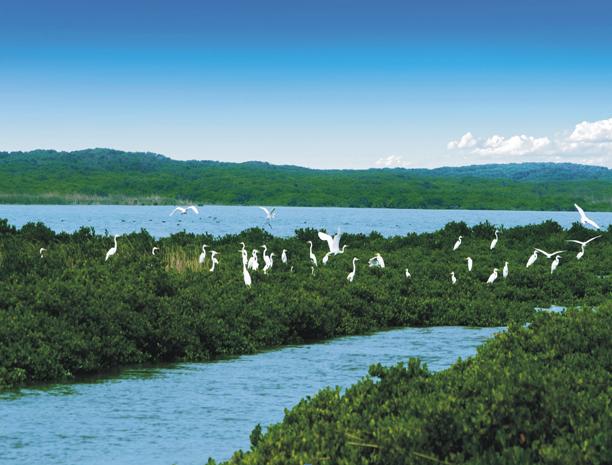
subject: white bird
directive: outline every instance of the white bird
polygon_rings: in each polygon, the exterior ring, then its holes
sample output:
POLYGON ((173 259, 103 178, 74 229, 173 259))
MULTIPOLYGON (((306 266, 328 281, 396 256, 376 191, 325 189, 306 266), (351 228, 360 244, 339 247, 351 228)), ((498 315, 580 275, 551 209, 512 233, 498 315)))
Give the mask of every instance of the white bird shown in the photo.
POLYGON ((189 210, 193 211, 195 214, 199 214, 199 211, 196 206, 192 205, 191 206, 185 207, 177 207, 173 210, 169 216, 173 216, 176 212, 178 212, 183 215, 187 214, 189 210))
POLYGON ((322 260, 323 265, 326 265, 328 263, 329 257, 332 253, 331 251, 325 254, 322 260))
POLYGON ((105 261, 106 261, 112 256, 116 254, 117 250, 117 239, 119 236, 120 235, 115 235, 114 238, 114 246, 108 250, 106 254, 105 261))
POLYGON ((412 278, 411 277, 411 275, 407 267, 405 270, 405 277, 408 279, 412 278))
POLYGON ((467 262, 468 271, 471 272, 473 267, 473 261, 471 257, 466 257, 466 259, 465 259, 467 262))
POLYGON ((288 260, 286 252, 287 252, 286 249, 283 249, 281 255, 281 260, 283 264, 287 264, 288 262, 288 260))
POLYGON ((454 270, 452 273, 451 271, 451 281, 454 286, 457 282, 457 278, 455 276, 454 270))
POLYGON ((498 275, 498 269, 496 268, 495 267, 492 273, 489 277, 487 281, 487 284, 491 284, 497 279, 498 275))
POLYGON ((216 255, 218 255, 218 252, 214 251, 211 251, 211 261, 212 265, 210 269, 210 272, 214 272, 215 268, 215 267, 219 262, 217 258, 216 259, 216 255))
POLYGON ((318 232, 318 236, 320 240, 326 241, 328 245, 330 253, 335 255, 341 253, 340 246, 340 241, 342 234, 339 230, 335 236, 332 236, 321 231, 318 232))
POLYGON ((246 251, 246 246, 244 242, 240 242, 240 243, 242 246, 241 251, 246 251))
POLYGON ((344 253, 347 246, 346 243, 345 246, 344 244, 338 253, 340 254, 343 254, 344 253))
POLYGON ((557 268, 559 264, 559 260, 561 257, 562 256, 558 255, 554 258, 556 259, 551 263, 551 274, 553 274, 556 269, 557 268))
POLYGON ((307 241, 308 244, 309 242, 310 248, 309 257, 314 266, 318 266, 317 261, 317 259, 313 252, 313 245, 312 241, 307 241))
POLYGON ((199 254, 198 263, 200 264, 204 264, 206 259, 206 247, 208 247, 209 246, 205 244, 203 245, 202 246, 202 251, 200 255, 199 254))
MULTIPOLYGON (((243 263, 243 274, 244 282, 247 287, 250 287, 252 283, 252 280, 250 275, 244 262, 243 263)), ((246 255, 246 250, 244 252, 246 255)))
POLYGON ((526 265, 526 268, 530 267, 536 261, 538 257, 538 253, 537 250, 534 250, 533 254, 530 256, 526 265))
POLYGON ((154 257, 156 252, 157 251, 159 250, 159 247, 155 246, 152 248, 152 252, 151 252, 154 257))
POLYGON ((266 270, 266 266, 268 266, 269 260, 269 258, 267 254, 267 247, 265 244, 261 246, 263 249, 262 255, 264 262, 264 270, 266 270))
POLYGON ((455 243, 453 247, 453 251, 456 251, 460 246, 462 242, 462 236, 460 235, 458 239, 455 243))
POLYGON ((275 218, 276 214, 276 208, 272 208, 271 210, 266 209, 268 208, 262 207, 258 207, 264 212, 266 216, 266 220, 267 224, 271 227, 271 221, 275 218))
POLYGON ((360 260, 356 257, 354 257, 352 261, 352 263, 353 267, 352 272, 349 273, 347 277, 347 280, 352 283, 354 279, 356 271, 356 261, 360 260))
POLYGON ((584 225, 584 224, 588 224, 592 226, 596 229, 599 230, 600 228, 598 224, 594 221, 587 217, 583 209, 576 204, 574 204, 574 205, 578 212, 580 216, 580 223, 584 225))
POLYGON ((603 236, 599 235, 592 238, 584 242, 576 240, 567 240, 567 242, 573 242, 581 245, 581 251, 577 254, 576 259, 581 259, 585 252, 585 248, 587 244, 594 240, 599 238, 603 236))
POLYGON ((368 260, 369 267, 376 267, 385 268, 385 263, 382 256, 381 257, 380 253, 376 253, 376 255, 368 260))
POLYGON ((263 269, 264 274, 267 274, 267 271, 271 269, 273 265, 273 258, 275 254, 272 252, 267 258, 266 264, 265 265, 263 269))
POLYGON ((257 271, 259 268, 259 264, 257 254, 260 252, 256 249, 253 249, 251 259, 250 257, 247 266, 250 270, 257 271))
POLYGON ((498 241, 498 234, 499 232, 496 228, 495 233, 495 237, 492 241, 490 245, 490 250, 492 250, 495 248, 498 241))
POLYGON ((244 248, 240 250, 243 266, 245 269, 248 264, 248 254, 245 248, 244 248))
POLYGON ((44 258, 44 253, 48 250, 45 248, 40 248, 39 252, 40 256, 40 258, 44 258))
POLYGON ((535 251, 539 252, 546 256, 549 259, 561 253, 565 252, 565 250, 561 250, 550 253, 547 252, 541 249, 537 249, 536 247, 535 251))
POLYGON ((503 268, 502 273, 503 278, 505 279, 508 277, 509 273, 508 261, 506 261, 503 268))

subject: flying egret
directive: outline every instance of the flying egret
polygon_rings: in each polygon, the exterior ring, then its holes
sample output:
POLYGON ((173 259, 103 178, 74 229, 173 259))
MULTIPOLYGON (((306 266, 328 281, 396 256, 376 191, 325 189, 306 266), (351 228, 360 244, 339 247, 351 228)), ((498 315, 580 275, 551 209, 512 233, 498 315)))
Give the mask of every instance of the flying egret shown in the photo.
POLYGON ((215 267, 219 262, 217 258, 216 257, 219 253, 213 250, 212 252, 211 250, 211 261, 212 265, 210 269, 210 272, 214 272, 215 268, 215 267))
POLYGON ((490 245, 490 250, 492 250, 495 248, 498 241, 498 234, 499 232, 496 228, 495 233, 495 237, 492 241, 490 245))
POLYGON ((411 277, 411 275, 407 267, 405 270, 405 277, 408 279, 412 278, 411 277))
POLYGON ((471 272, 473 267, 473 261, 471 257, 466 257, 465 259, 467 262, 468 271, 471 272))
POLYGON ((112 256, 116 254, 117 250, 117 237, 118 239, 119 235, 114 235, 114 246, 108 250, 106 254, 105 261, 106 261, 112 256))
POLYGON ((491 284, 497 279, 498 275, 498 269, 496 268, 494 268, 492 273, 489 277, 486 283, 489 284, 491 284))
POLYGON ((338 253, 340 254, 343 254, 344 253, 347 246, 346 243, 345 246, 344 244, 338 253))
POLYGON ((40 258, 44 258, 44 253, 48 250, 45 248, 40 248, 39 252, 40 258))
POLYGON ((382 256, 381 257, 380 253, 376 253, 376 255, 368 260, 369 267, 376 267, 385 268, 385 263, 382 256))
POLYGON ((309 244, 310 248, 309 257, 314 266, 318 266, 317 261, 317 259, 313 252, 313 244, 310 240, 306 242, 309 244))
POLYGON ((326 241, 328 245, 330 253, 335 255, 341 253, 340 248, 340 241, 342 234, 338 229, 337 235, 336 233, 335 237, 321 231, 318 232, 318 236, 320 240, 326 241))
MULTIPOLYGON (((252 280, 250 275, 244 262, 243 260, 243 276, 245 285, 250 288, 252 283, 252 280)), ((246 254, 246 250, 244 250, 244 254, 242 255, 246 254)))
POLYGON ((283 264, 287 264, 288 260, 286 250, 287 249, 283 249, 281 255, 281 260, 283 264))
POLYGON ((271 228, 271 221, 275 218, 276 214, 276 208, 272 208, 271 210, 266 209, 268 208, 262 207, 258 207, 265 213, 266 217, 266 222, 271 228))
POLYGON ((206 259, 206 247, 208 247, 208 245, 204 244, 201 249, 202 251, 200 255, 199 254, 198 263, 200 264, 204 264, 206 259))
POLYGON ((452 273, 451 271, 451 281, 454 286, 457 282, 457 278, 455 276, 454 270, 452 273))
POLYGON ((196 206, 192 205, 191 206, 185 207, 178 207, 178 206, 173 210, 169 216, 173 216, 174 214, 178 212, 182 215, 186 215, 190 209, 192 211, 196 214, 199 214, 199 211, 196 206))
POLYGON ((547 252, 541 249, 537 249, 536 247, 535 251, 539 252, 546 256, 549 259, 561 253, 565 252, 565 250, 561 250, 550 253, 547 252))
POLYGON ((526 268, 530 267, 536 261, 538 257, 538 253, 536 248, 531 256, 530 256, 526 265, 526 268))
POLYGON ((574 204, 574 205, 578 212, 580 216, 580 223, 584 225, 584 224, 588 224, 592 226, 596 229, 599 230, 600 228, 598 224, 594 221, 587 217, 583 209, 576 204, 574 204))
POLYGON ((154 257, 156 252, 157 251, 159 250, 159 247, 155 246, 152 248, 152 252, 151 252, 154 257))
POLYGON ((603 236, 599 235, 598 235, 584 242, 576 240, 568 240, 565 242, 573 242, 581 245, 581 251, 577 254, 576 259, 581 259, 585 252, 585 248, 587 244, 588 244, 592 241, 601 237, 603 236))
POLYGON ((352 272, 349 273, 347 277, 347 280, 352 283, 354 279, 356 271, 356 261, 360 260, 356 257, 354 257, 352 261, 352 263, 353 267, 352 272))
POLYGON ((332 252, 330 251, 325 254, 322 260, 323 265, 326 265, 328 263, 329 257, 331 254, 332 256, 332 252))
POLYGON ((462 236, 460 235, 458 239, 455 243, 453 247, 453 251, 456 251, 460 246, 462 242, 462 236))
POLYGON ((557 267, 558 267, 561 256, 559 255, 558 254, 555 258, 555 259, 551 264, 551 274, 553 274, 557 267))
POLYGON ((502 275, 505 280, 508 276, 509 272, 508 261, 505 261, 504 266, 502 271, 502 275))

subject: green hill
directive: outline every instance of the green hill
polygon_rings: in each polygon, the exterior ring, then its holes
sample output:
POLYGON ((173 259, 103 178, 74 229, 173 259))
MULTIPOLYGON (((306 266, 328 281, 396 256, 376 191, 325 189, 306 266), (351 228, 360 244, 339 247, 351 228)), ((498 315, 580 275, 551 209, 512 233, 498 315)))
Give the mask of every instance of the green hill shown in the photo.
POLYGON ((26 152, 0 152, 0 203, 124 203, 169 204, 184 202, 219 204, 412 208, 517 209, 542 210, 570 210, 575 201, 588 210, 612 211, 612 172, 606 168, 573 164, 533 163, 485 165, 420 169, 316 170, 293 166, 279 166, 261 162, 227 163, 208 161, 177 161, 154 153, 135 153, 106 149, 88 149, 72 152, 41 150, 26 152))

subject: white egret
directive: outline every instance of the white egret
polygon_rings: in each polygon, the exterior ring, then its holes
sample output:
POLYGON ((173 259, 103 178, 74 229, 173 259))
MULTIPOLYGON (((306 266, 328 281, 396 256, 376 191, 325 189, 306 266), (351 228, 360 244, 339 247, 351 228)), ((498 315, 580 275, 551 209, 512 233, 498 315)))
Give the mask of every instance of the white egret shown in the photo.
POLYGON ((208 245, 204 244, 201 249, 202 251, 200 255, 199 254, 198 263, 200 264, 204 264, 206 259, 206 247, 208 247, 208 245))
POLYGON ((158 251, 159 251, 159 247, 155 246, 152 248, 152 252, 151 252, 154 257, 155 255, 157 250, 158 251))
POLYGON ((219 253, 213 250, 212 252, 211 250, 211 261, 212 265, 210 269, 210 272, 214 272, 215 268, 215 267, 219 262, 217 258, 216 257, 219 253))
POLYGON ((178 212, 183 215, 187 214, 189 210, 193 211, 195 214, 199 214, 199 211, 196 206, 192 205, 191 206, 185 207, 177 207, 173 210, 169 216, 173 216, 174 214, 178 212))
POLYGON ((498 234, 499 232, 496 228, 495 233, 495 237, 492 241, 490 245, 490 250, 492 250, 495 248, 498 241, 498 234))
POLYGON ((346 243, 345 246, 344 244, 338 253, 340 254, 343 254, 344 253, 347 246, 346 243))
POLYGON ((588 224, 592 226, 596 229, 599 230, 600 228, 598 224, 594 221, 587 217, 583 209, 576 204, 574 204, 574 205, 578 212, 580 216, 580 223, 584 225, 584 224, 588 224))
POLYGON ((492 273, 489 277, 486 283, 489 284, 491 284, 497 279, 498 275, 498 269, 496 268, 494 268, 492 273))
POLYGON ((310 248, 309 257, 314 266, 318 266, 317 261, 317 259, 313 252, 313 244, 310 240, 306 242, 309 244, 310 248))
MULTIPOLYGON (((248 271, 246 266, 243 260, 243 274, 244 282, 247 287, 251 287, 252 281, 251 277, 248 271)), ((246 250, 245 250, 243 255, 246 254, 246 250)))
POLYGON ((543 254, 544 255, 549 259, 561 253, 565 252, 565 250, 561 250, 550 253, 547 252, 541 249, 537 249, 536 247, 535 251, 536 251, 543 254))
POLYGON ((340 251, 340 241, 342 234, 339 230, 335 236, 332 236, 321 231, 318 232, 318 236, 320 240, 326 241, 328 245, 330 253, 335 255, 343 252, 340 251))
POLYGON ((248 263, 248 254, 245 248, 244 248, 240 250, 243 266, 245 269, 248 263))
POLYGON ((353 271, 348 274, 347 279, 349 282, 353 282, 355 276, 356 270, 356 261, 360 260, 356 257, 354 257, 352 261, 353 269, 351 270, 353 271))
POLYGON ((267 274, 268 270, 269 270, 272 268, 273 264, 273 258, 275 254, 272 252, 267 258, 266 263, 263 269, 264 274, 267 274))
POLYGON ((287 253, 286 249, 283 249, 281 255, 281 260, 283 264, 287 264, 288 262, 287 253))
POLYGON ((576 243, 581 245, 581 251, 577 254, 576 259, 581 259, 585 252, 585 248, 587 244, 588 244, 592 241, 601 237, 603 236, 599 235, 598 235, 584 242, 576 240, 568 240, 565 242, 571 242, 576 243))
POLYGON ((264 270, 267 265, 268 265, 269 259, 268 255, 267 254, 267 247, 265 244, 261 246, 263 249, 262 255, 264 262, 264 270))
POLYGON ((252 249, 252 255, 249 259, 247 265, 248 268, 256 272, 259 268, 259 264, 257 254, 260 252, 256 249, 252 249))
POLYGON ((411 277, 411 275, 407 267, 405 270, 405 277, 408 279, 412 278, 411 277))
POLYGON ((557 267, 558 267, 561 256, 559 255, 558 254, 555 258, 555 259, 551 264, 551 274, 553 274, 557 267))
POLYGON ((44 253, 48 250, 45 248, 40 248, 39 252, 40 258, 44 258, 44 253))
POLYGON ((271 221, 275 218, 276 214, 276 208, 272 208, 271 210, 266 209, 268 208, 262 207, 258 207, 265 213, 266 217, 266 222, 271 228, 271 221))
POLYGON ((246 251, 246 246, 244 242, 240 242, 240 243, 242 246, 241 251, 246 251))
POLYGON ((471 257, 466 257, 465 259, 467 262, 467 267, 469 272, 471 272, 473 267, 473 261, 471 257))
POLYGON ((502 275, 505 280, 508 277, 509 273, 508 261, 505 261, 504 266, 502 270, 502 275))
POLYGON ((454 272, 455 271, 451 272, 451 281, 454 286, 457 282, 457 279, 454 272))
POLYGON ((325 254, 322 260, 323 265, 326 265, 328 263, 329 257, 331 254, 332 256, 332 252, 330 251, 325 254))
POLYGON ((538 257, 538 253, 537 250, 534 250, 533 254, 530 256, 526 265, 526 268, 530 267, 536 261, 538 257))
POLYGON ((376 253, 376 255, 368 260, 369 267, 376 267, 385 268, 385 263, 383 257, 379 254, 381 253, 376 253))
POLYGON ((106 254, 105 261, 106 261, 112 256, 116 254, 117 250, 117 239, 119 236, 120 235, 115 235, 114 238, 114 246, 108 250, 106 254))
POLYGON ((453 247, 453 251, 456 251, 460 246, 462 242, 462 236, 460 235, 458 239, 455 243, 453 247))

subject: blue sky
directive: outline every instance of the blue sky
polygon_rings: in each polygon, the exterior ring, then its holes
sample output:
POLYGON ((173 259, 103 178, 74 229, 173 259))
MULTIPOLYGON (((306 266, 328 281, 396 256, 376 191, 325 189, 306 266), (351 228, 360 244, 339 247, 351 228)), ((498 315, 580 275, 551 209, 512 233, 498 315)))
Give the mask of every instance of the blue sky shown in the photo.
POLYGON ((99 147, 158 152, 178 159, 257 160, 322 168, 358 168, 391 166, 426 167, 475 163, 547 160, 612 165, 612 5, 608 2, 394 1, 270 1, 135 1, 131 2, 23 1, 3 5, 0 17, 0 150, 27 150, 37 148, 73 149, 99 147))

